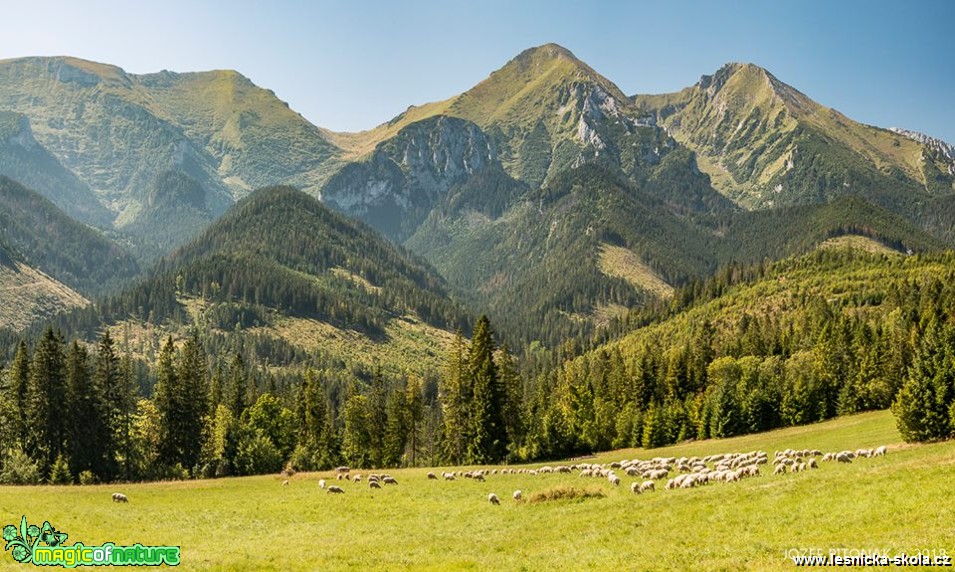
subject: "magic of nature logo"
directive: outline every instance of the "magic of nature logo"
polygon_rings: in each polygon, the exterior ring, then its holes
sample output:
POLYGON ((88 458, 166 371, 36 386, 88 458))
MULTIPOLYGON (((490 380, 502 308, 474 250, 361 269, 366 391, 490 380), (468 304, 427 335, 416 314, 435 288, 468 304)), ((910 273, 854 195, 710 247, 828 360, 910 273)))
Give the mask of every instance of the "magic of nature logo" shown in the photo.
POLYGON ((81 543, 70 545, 63 545, 69 534, 57 531, 49 521, 44 521, 42 525, 29 524, 24 514, 19 527, 12 524, 2 527, 2 538, 6 542, 5 550, 10 552, 17 562, 42 566, 59 566, 69 568, 80 566, 158 566, 163 564, 175 566, 180 563, 180 546, 144 546, 138 543, 130 546, 118 546, 111 542, 95 546, 87 546, 81 543))

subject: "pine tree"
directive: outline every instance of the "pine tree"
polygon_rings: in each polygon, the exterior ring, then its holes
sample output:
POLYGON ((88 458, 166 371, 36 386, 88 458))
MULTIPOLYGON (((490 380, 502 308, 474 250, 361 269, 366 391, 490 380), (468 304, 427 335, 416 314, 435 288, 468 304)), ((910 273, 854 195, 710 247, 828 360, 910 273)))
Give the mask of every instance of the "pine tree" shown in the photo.
POLYGON ((99 415, 97 430, 100 451, 94 471, 101 479, 110 480, 116 477, 119 472, 117 463, 118 449, 122 419, 129 400, 123 390, 122 373, 118 356, 115 354, 114 343, 107 328, 100 339, 95 362, 95 372, 93 378, 93 386, 97 396, 99 415))
POLYGON ((524 431, 523 421, 521 417, 521 405, 524 401, 522 381, 508 347, 505 343, 500 350, 500 377, 504 390, 504 399, 503 414, 507 438, 512 447, 518 446, 523 441, 524 431))
POLYGON ((179 444, 182 466, 190 470, 197 467, 201 453, 204 418, 209 415, 208 404, 208 389, 206 365, 206 355, 195 330, 183 345, 178 361, 177 374, 183 393, 180 403, 182 409, 182 439, 179 444))
POLYGON ((494 355, 496 349, 489 320, 486 316, 482 316, 477 323, 471 346, 469 360, 469 371, 473 386, 473 397, 470 404, 471 414, 470 423, 472 434, 467 450, 467 459, 469 463, 498 462, 506 457, 508 442, 504 414, 505 393, 499 377, 494 355))
POLYGON ((467 364, 465 360, 466 345, 462 334, 459 329, 451 346, 446 374, 440 388, 440 398, 443 414, 442 441, 443 457, 450 464, 460 464, 464 461, 467 444, 470 439, 470 423, 469 406, 472 395, 470 380, 467 374, 467 364))
POLYGON ((57 456, 66 452, 70 423, 67 396, 65 361, 62 338, 48 327, 34 353, 25 407, 27 422, 26 452, 39 463, 42 475, 48 473, 57 456))
POLYGON ((21 338, 13 361, 3 377, 4 385, 1 396, 3 409, 2 432, 0 436, 3 440, 4 445, 10 448, 22 448, 26 445, 27 429, 26 407, 27 401, 27 394, 30 377, 30 364, 31 358, 25 342, 21 338))
POLYGON ((354 394, 346 401, 344 413, 344 431, 342 447, 342 455, 349 464, 356 467, 369 467, 371 460, 369 454, 371 446, 371 438, 368 429, 369 422, 368 401, 364 395, 354 394))
POLYGON ((230 365, 229 372, 229 384, 228 395, 229 405, 235 418, 240 418, 248 405, 252 402, 249 398, 251 392, 249 386, 247 374, 244 361, 241 354, 237 352, 234 357, 230 365))
POLYGON ((101 441, 108 438, 103 413, 103 397, 97 390, 90 375, 89 357, 86 348, 75 341, 71 345, 67 357, 67 385, 71 423, 70 432, 69 463, 75 473, 90 471, 99 479, 107 479, 111 476, 107 471, 103 461, 104 453, 101 441))
POLYGON ((421 381, 415 377, 408 380, 406 389, 405 402, 407 407, 408 435, 408 452, 410 456, 410 466, 414 467, 417 463, 417 455, 420 444, 419 436, 421 429, 421 424, 424 418, 424 405, 422 397, 422 393, 421 381))
POLYGON ((892 406, 899 431, 906 442, 926 442, 949 438, 952 434, 952 418, 953 386, 955 382, 955 361, 951 341, 951 327, 946 333, 934 319, 927 327, 915 355, 907 377, 892 406))

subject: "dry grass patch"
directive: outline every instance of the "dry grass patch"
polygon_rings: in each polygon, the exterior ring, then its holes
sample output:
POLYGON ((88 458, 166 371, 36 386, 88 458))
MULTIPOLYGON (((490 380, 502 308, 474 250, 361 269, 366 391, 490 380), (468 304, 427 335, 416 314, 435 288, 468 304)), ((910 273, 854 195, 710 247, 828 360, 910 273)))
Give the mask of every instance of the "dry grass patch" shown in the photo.
POLYGON ((593 498, 602 498, 606 495, 598 489, 584 489, 573 486, 562 485, 531 494, 526 501, 529 503, 537 503, 568 500, 581 501, 593 498))

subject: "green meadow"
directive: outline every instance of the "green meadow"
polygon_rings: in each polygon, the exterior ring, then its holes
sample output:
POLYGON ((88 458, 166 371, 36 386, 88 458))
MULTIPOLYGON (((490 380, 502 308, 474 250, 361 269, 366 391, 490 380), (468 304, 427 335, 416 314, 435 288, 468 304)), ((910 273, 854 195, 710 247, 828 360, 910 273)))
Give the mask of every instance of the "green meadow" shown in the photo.
MULTIPOLYGON (((889 412, 874 412, 812 425, 730 439, 686 443, 661 449, 612 451, 584 462, 766 450, 815 448, 828 451, 889 445, 886 457, 855 460, 851 465, 823 462, 818 470, 772 477, 764 465, 762 477, 666 492, 658 480, 656 492, 636 496, 630 492, 631 477, 615 488, 604 478, 580 478, 578 474, 490 475, 484 483, 459 477, 455 482, 427 479, 428 468, 388 471, 400 484, 373 491, 367 485, 335 480, 330 473, 296 474, 285 487, 280 476, 121 485, 0 487, 0 524, 18 524, 24 513, 32 524, 48 520, 74 542, 181 546, 182 570, 583 570, 790 570, 796 568, 785 556, 787 550, 886 550, 891 552, 942 551, 955 555, 955 499, 950 485, 955 469, 955 442, 925 445, 903 445, 889 412), (574 486, 601 495, 531 503, 512 501, 512 492, 520 488, 526 497, 563 486, 574 486), (330 495, 318 487, 320 477, 345 489, 345 494, 330 495), (111 502, 113 491, 128 495, 129 504, 111 502), (502 499, 499 507, 486 501, 492 491, 502 499)), ((21 568, 7 552, 0 560, 3 569, 21 568)))

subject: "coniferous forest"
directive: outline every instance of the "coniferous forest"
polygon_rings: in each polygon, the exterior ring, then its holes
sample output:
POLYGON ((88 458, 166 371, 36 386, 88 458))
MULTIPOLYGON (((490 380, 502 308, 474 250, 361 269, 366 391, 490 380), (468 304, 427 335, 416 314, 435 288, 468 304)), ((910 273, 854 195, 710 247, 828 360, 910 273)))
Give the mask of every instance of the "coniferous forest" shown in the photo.
POLYGON ((477 321, 470 340, 458 332, 444 361, 445 367, 422 376, 343 368, 333 360, 271 372, 253 352, 220 352, 214 339, 196 329, 180 339, 166 338, 153 365, 132 357, 107 331, 92 343, 69 338, 51 328, 24 339, 9 338, 9 357, 0 375, 0 438, 4 444, 2 482, 97 482, 259 474, 288 469, 311 470, 337 466, 378 467, 496 463, 559 458, 621 447, 657 447, 688 439, 725 437, 814 422, 853 412, 891 408, 905 440, 930 441, 951 438, 955 424, 955 253, 911 256, 833 249, 773 263, 727 269, 679 290, 670 302, 635 313, 616 327, 631 333, 583 348, 567 344, 546 355, 528 352, 519 360, 501 341, 487 316, 477 321))

